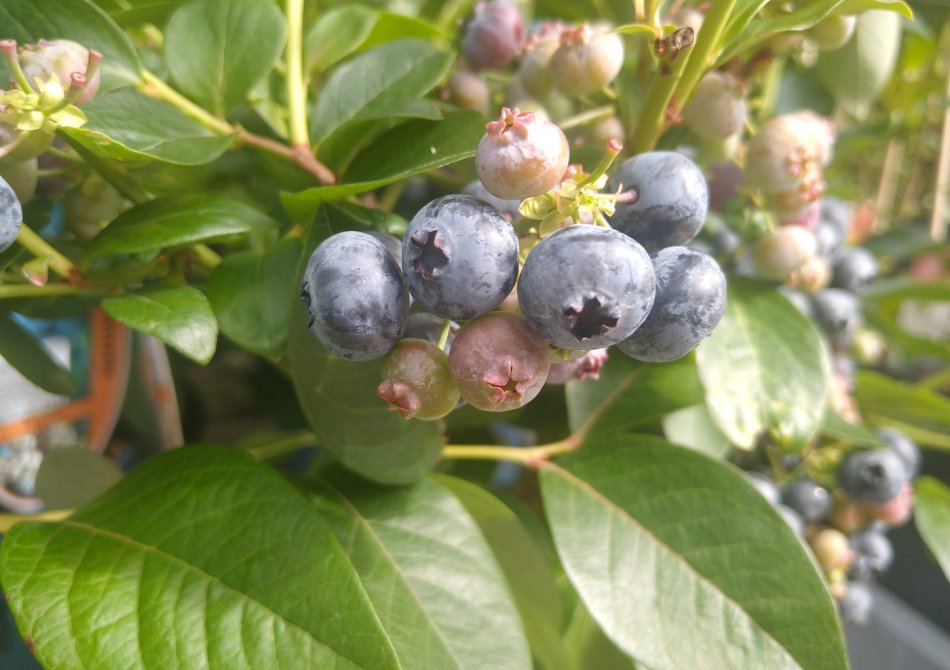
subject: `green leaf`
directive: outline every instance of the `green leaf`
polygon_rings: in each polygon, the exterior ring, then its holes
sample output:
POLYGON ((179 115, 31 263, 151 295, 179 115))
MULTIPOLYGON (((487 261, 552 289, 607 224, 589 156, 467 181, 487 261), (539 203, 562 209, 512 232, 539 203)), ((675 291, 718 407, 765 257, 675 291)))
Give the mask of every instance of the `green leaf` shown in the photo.
POLYGON ((654 365, 640 363, 614 350, 597 381, 572 381, 567 384, 566 393, 569 424, 572 430, 576 430, 589 421, 591 425, 591 434, 619 431, 642 431, 646 428, 659 424, 663 416, 671 412, 702 402, 702 390, 698 380, 695 363, 690 356, 671 363, 654 365))
MULTIPOLYGON (((0 24, 4 37, 14 39, 21 43, 34 43, 41 39, 70 39, 102 53, 100 92, 104 92, 129 84, 140 83, 144 69, 133 46, 119 27, 98 7, 88 0, 0 0, 0 24)), ((4 83, 6 70, 4 65, 4 83)))
POLYGON ((119 0, 115 2, 108 0, 101 0, 97 3, 107 11, 111 18, 120 26, 127 29, 146 24, 151 24, 157 26, 164 26, 170 14, 183 4, 183 0, 134 0, 130 2, 119 0))
POLYGON ((46 450, 36 476, 35 495, 41 499, 46 509, 73 509, 89 503, 103 494, 120 480, 123 474, 116 462, 102 455, 83 448, 55 448, 46 450))
POLYGON ((308 31, 304 41, 304 61, 312 72, 322 72, 352 53, 361 45, 369 34, 377 20, 377 13, 370 9, 359 5, 335 7, 324 12, 308 31))
POLYGON ((213 446, 191 446, 150 458, 102 498, 60 523, 19 523, 4 538, 0 560, 0 578, 21 632, 32 640, 38 660, 47 668, 152 668, 203 667, 256 670, 262 668, 335 668, 339 670, 397 670, 400 666, 354 570, 335 537, 309 501, 272 470, 241 451, 213 446))
POLYGON ((450 38, 446 33, 436 26, 420 19, 402 14, 390 12, 380 12, 370 33, 359 47, 359 51, 366 51, 386 43, 405 38, 416 38, 433 43, 447 42, 450 38))
POLYGON ((729 45, 718 59, 718 64, 722 64, 740 54, 747 54, 758 45, 781 33, 807 30, 833 12, 837 14, 855 14, 874 9, 895 12, 912 20, 912 11, 906 3, 901 0, 820 0, 793 12, 781 13, 769 18, 754 20, 748 23, 742 31, 729 45))
POLYGON ((884 442, 873 433, 862 426, 848 422, 833 410, 828 408, 822 421, 820 430, 821 434, 827 437, 854 445, 872 448, 886 446, 884 442))
POLYGON ((208 298, 214 310, 221 331, 241 346, 253 352, 275 358, 286 348, 288 326, 292 305, 297 296, 295 282, 302 246, 299 239, 288 238, 266 252, 249 251, 229 255, 212 271, 207 288, 208 298))
POLYGON ((86 252, 89 258, 115 254, 144 252, 202 242, 216 241, 258 230, 263 230, 276 225, 274 221, 256 209, 235 199, 220 195, 188 194, 157 199, 130 209, 119 216, 87 245, 86 252))
POLYGON ((467 110, 447 114, 442 120, 435 122, 420 120, 405 123, 385 133, 363 151, 354 161, 338 185, 311 188, 297 193, 282 193, 283 204, 294 220, 301 221, 311 218, 320 203, 338 200, 473 157, 479 141, 484 131, 484 117, 477 112, 467 110))
POLYGON ((901 21, 899 15, 889 11, 876 10, 866 12, 858 17, 854 35, 842 48, 820 56, 815 68, 818 78, 839 104, 860 120, 865 118, 870 111, 872 105, 894 71, 900 49, 901 35, 901 21))
POLYGON ((75 382, 69 371, 52 359, 49 352, 33 336, 12 320, 8 314, 0 312, 0 359, 4 360, 25 378, 40 388, 57 395, 71 395, 75 390, 75 382))
POLYGON ((944 396, 929 389, 898 381, 879 373, 861 370, 856 377, 855 396, 866 419, 873 424, 899 428, 922 446, 950 450, 950 401, 944 396))
POLYGON ((564 636, 564 645, 569 648, 574 669, 579 670, 588 669, 635 670, 634 662, 610 641, 584 606, 582 602, 578 602, 564 636))
POLYGON ((98 96, 82 107, 90 120, 81 128, 60 130, 96 155, 121 161, 140 161, 155 160, 178 165, 201 165, 213 161, 226 151, 234 137, 216 135, 175 108, 141 94, 129 87, 104 95, 98 96))
POLYGON ((256 0, 191 0, 173 15, 164 32, 163 54, 171 77, 181 91, 211 111, 223 116, 231 112, 245 101, 250 90, 269 73, 283 50, 287 27, 278 4, 256 0))
MULTIPOLYGON (((325 448, 345 465, 360 474, 376 481, 401 484, 416 481, 425 475, 435 463, 444 446, 441 423, 402 419, 397 413, 389 411, 386 405, 375 393, 379 382, 381 361, 351 362, 336 358, 327 352, 307 327, 307 315, 302 301, 297 301, 292 311, 287 354, 297 395, 305 415, 325 448)), ((361 229, 360 222, 334 206, 324 206, 317 214, 313 228, 323 232, 306 247, 311 249, 332 230, 361 229)))
POLYGON ((811 322, 772 286, 737 277, 730 277, 728 304, 723 318, 711 335, 699 345, 697 352, 699 375, 706 392, 706 403, 715 422, 732 443, 742 448, 752 449, 761 433, 767 432, 780 447, 790 450, 800 450, 817 431, 824 413, 830 374, 827 354, 821 337, 811 322))
POLYGON ((619 26, 613 29, 612 32, 630 35, 636 37, 641 36, 650 39, 654 39, 658 37, 657 31, 653 26, 646 24, 637 23, 633 24, 628 24, 619 26))
POLYGON ((576 455, 541 467, 542 497, 557 549, 567 574, 589 611, 616 645, 652 670, 694 668, 845 669, 847 665, 843 639, 829 590, 803 545, 768 502, 731 466, 649 436, 612 435, 589 441, 576 455))
POLYGON ((169 288, 147 289, 104 300, 102 306, 109 315, 134 329, 152 336, 166 343, 197 362, 205 364, 211 360, 215 351, 218 331, 218 326, 207 298, 198 290, 188 285, 169 288))
POLYGON ((556 582, 544 554, 517 516, 507 505, 481 487, 458 478, 441 475, 436 477, 437 481, 450 490, 478 525, 506 577, 514 597, 532 653, 538 659, 545 670, 571 670, 566 650, 560 638, 562 622, 562 605, 556 582))
POLYGON ((727 439, 713 422, 705 405, 700 404, 681 409, 666 415, 663 419, 663 427, 665 436, 670 442, 694 449, 712 458, 721 459, 726 458, 731 450, 731 445, 727 439))
POLYGON ((322 142, 349 123, 361 120, 391 118, 393 110, 409 102, 416 102, 441 80, 448 70, 453 60, 451 54, 439 50, 427 42, 416 39, 403 39, 387 43, 360 55, 337 67, 321 89, 314 113, 312 134, 315 143, 322 142))
POLYGON ((936 558, 945 575, 950 579, 950 489, 938 480, 929 476, 923 476, 915 482, 915 523, 923 539, 936 558))
POLYGON ((522 626, 503 577, 475 523, 456 499, 435 481, 428 479, 406 488, 381 488, 344 473, 344 477, 320 478, 315 484, 315 504, 348 554, 391 641, 403 668, 530 670, 531 664, 522 626))

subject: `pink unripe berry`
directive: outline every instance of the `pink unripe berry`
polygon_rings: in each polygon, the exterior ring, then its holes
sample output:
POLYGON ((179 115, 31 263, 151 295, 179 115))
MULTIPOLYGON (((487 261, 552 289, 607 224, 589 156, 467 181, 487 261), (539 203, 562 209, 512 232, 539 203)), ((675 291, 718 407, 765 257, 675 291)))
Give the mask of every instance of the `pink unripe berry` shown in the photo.
POLYGON ((904 525, 910 520, 913 509, 913 491, 911 483, 905 483, 898 494, 892 500, 868 508, 869 513, 875 518, 892 527, 898 527, 904 525))
POLYGON ((75 100, 75 104, 79 105, 92 99, 98 91, 100 80, 98 65, 101 55, 88 49, 79 43, 64 39, 51 40, 40 40, 37 44, 21 46, 18 51, 19 60, 24 73, 30 84, 36 89, 39 81, 45 82, 56 76, 65 91, 69 91, 74 82, 73 74, 85 76, 91 65, 95 68, 90 80, 84 82, 83 91, 75 100))
POLYGON ((479 3, 475 8, 474 16, 466 26, 462 47, 463 55, 472 69, 477 70, 488 68, 501 69, 511 62, 521 46, 523 33, 523 27, 521 13, 517 6, 503 0, 495 0, 487 3, 479 3))
POLYGON ((486 189, 495 196, 506 199, 521 199, 547 192, 561 181, 569 162, 569 146, 565 135, 556 124, 538 119, 533 113, 523 113, 518 109, 503 108, 499 120, 486 124, 486 131, 478 146, 475 159, 478 175, 486 189))

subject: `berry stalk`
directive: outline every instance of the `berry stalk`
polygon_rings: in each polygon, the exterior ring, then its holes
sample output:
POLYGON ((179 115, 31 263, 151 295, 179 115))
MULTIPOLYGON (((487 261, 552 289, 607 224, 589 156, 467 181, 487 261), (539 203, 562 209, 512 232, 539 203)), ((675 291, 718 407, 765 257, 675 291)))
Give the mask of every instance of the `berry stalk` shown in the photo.
POLYGON ((20 244, 38 258, 46 258, 51 269, 63 278, 70 279, 77 274, 78 270, 74 263, 54 248, 26 225, 22 224, 19 228, 17 240, 20 244))
POLYGON ((296 147, 303 147, 310 151, 310 146, 306 104, 306 93, 307 83, 302 64, 303 16, 304 4, 303 0, 286 0, 285 13, 288 30, 286 49, 286 58, 287 74, 286 79, 289 114, 289 131, 291 144, 296 147))

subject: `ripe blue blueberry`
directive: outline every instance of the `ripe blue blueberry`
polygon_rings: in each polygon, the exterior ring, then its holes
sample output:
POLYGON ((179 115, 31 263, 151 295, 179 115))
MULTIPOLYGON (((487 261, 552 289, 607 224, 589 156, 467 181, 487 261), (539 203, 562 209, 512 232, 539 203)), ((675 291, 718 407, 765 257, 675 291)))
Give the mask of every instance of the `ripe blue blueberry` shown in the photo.
POLYGON ((855 562, 852 568, 852 573, 861 578, 866 578, 886 572, 892 563, 894 556, 893 544, 881 530, 874 528, 867 528, 853 534, 850 539, 851 546, 855 555, 855 562))
POLYGON ((634 191, 636 199, 632 204, 620 203, 609 221, 612 227, 625 233, 640 243, 652 255, 664 247, 684 245, 696 235, 704 223, 708 206, 708 193, 706 180, 701 170, 689 159, 675 152, 657 151, 640 154, 624 161, 608 183, 608 190, 634 191))
POLYGON ((859 581, 849 581, 845 595, 837 602, 839 615, 843 623, 850 625, 862 625, 867 623, 873 606, 873 595, 868 585, 859 581))
POLYGON ((820 201, 820 207, 819 220, 814 231, 818 245, 818 250, 822 255, 830 257, 838 251, 847 239, 852 215, 850 207, 846 202, 827 196, 820 201))
POLYGON ((647 319, 630 337, 618 344, 621 351, 638 360, 649 362, 668 362, 681 357, 696 347, 720 321, 726 307, 726 278, 714 259, 704 253, 683 247, 668 247, 660 251, 653 261, 656 277, 656 299, 647 319))
POLYGON ((579 223, 562 228, 543 240, 528 254, 518 285, 518 300, 526 320, 533 331, 553 345, 567 349, 594 350, 620 342, 632 334, 648 315, 656 295, 656 278, 650 258, 638 243, 618 231, 579 223))
POLYGON ((743 472, 747 479, 772 506, 780 504, 780 492, 774 482, 766 475, 758 472, 750 471, 743 472))
POLYGON ((890 449, 894 451, 903 462, 907 473, 908 479, 912 481, 917 478, 920 470, 922 456, 917 444, 903 432, 893 428, 881 428, 876 431, 876 435, 884 441, 890 449))
POLYGON ((495 309, 513 289, 517 274, 519 247, 516 234, 510 223, 494 208, 479 199, 463 195, 449 195, 435 200, 423 207, 410 222, 403 239, 402 266, 410 292, 419 303, 431 312, 452 320, 467 320, 495 309))
POLYGON ((494 207, 508 219, 513 220, 520 216, 519 208, 522 201, 519 199, 508 199, 500 198, 490 193, 480 180, 476 180, 471 182, 463 189, 462 193, 479 199, 494 207))
POLYGON ((903 462, 896 452, 888 448, 878 448, 869 450, 852 451, 845 457, 838 470, 838 479, 843 490, 850 498, 859 503, 869 505, 885 503, 895 498, 909 479, 907 471, 903 462))
POLYGON ((358 361, 374 359, 385 355, 401 337, 408 316, 409 298, 399 268, 383 244, 367 233, 348 231, 333 235, 322 242, 311 255, 304 274, 300 293, 309 313, 308 326, 328 351, 338 357, 358 361))
POLYGON ((812 302, 815 316, 818 324, 837 350, 847 346, 861 322, 860 306, 857 297, 851 292, 841 289, 832 288, 821 291, 814 295, 812 302))
POLYGON ((16 240, 23 218, 21 205, 13 189, 4 179, 0 176, 0 252, 6 250, 16 240))
POLYGON ((825 518, 830 511, 832 501, 828 490, 810 479, 803 477, 792 482, 783 492, 783 502, 791 508, 798 512, 806 522, 818 522, 825 518))
POLYGON ((864 289, 869 282, 876 277, 879 271, 879 265, 874 255, 868 250, 862 247, 852 247, 841 251, 836 255, 833 265, 833 273, 832 286, 857 293, 864 289))
POLYGON ((782 518, 798 537, 804 537, 805 531, 805 523, 801 516, 794 510, 786 505, 780 503, 774 507, 782 518))

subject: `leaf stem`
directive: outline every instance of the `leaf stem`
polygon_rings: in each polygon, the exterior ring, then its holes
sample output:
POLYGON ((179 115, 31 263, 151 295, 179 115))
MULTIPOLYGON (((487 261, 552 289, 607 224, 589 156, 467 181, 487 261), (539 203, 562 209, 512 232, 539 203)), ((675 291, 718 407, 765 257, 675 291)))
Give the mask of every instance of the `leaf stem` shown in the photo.
POLYGON ((442 452, 443 458, 458 460, 498 460, 519 463, 528 467, 537 468, 552 457, 573 452, 581 446, 581 440, 574 434, 562 440, 538 446, 525 448, 488 445, 454 445, 446 446, 442 452))
POLYGON ((439 340, 437 345, 440 350, 445 351, 448 339, 451 329, 451 320, 445 319, 440 335, 439 340))
POLYGON ((139 90, 149 96, 164 102, 178 109, 191 118, 207 128, 222 135, 227 135, 235 132, 234 128, 225 121, 219 118, 192 102, 169 86, 161 79, 146 69, 143 73, 143 84, 140 85, 139 90))
POLYGON ((25 224, 22 224, 19 229, 17 240, 19 244, 28 250, 36 257, 48 259, 49 267, 60 276, 68 280, 73 279, 78 273, 78 269, 74 263, 54 248, 25 224))
POLYGON ((222 263, 222 257, 205 244, 198 243, 191 246, 190 250, 199 264, 209 269, 213 269, 222 263))
POLYGON ((306 80, 303 69, 303 18, 304 4, 303 0, 285 0, 285 16, 288 28, 285 59, 287 68, 286 79, 290 123, 289 130, 291 144, 296 147, 304 147, 309 153, 310 145, 306 101, 306 80))
POLYGON ((271 442, 246 447, 245 451, 258 460, 268 460, 280 457, 300 450, 313 445, 318 441, 315 434, 308 432, 300 433, 280 438, 271 442))
POLYGON ((61 509, 59 510, 51 510, 29 515, 9 514, 0 514, 0 533, 6 533, 15 525, 22 522, 52 522, 59 521, 66 518, 72 514, 75 510, 71 509, 61 509))

